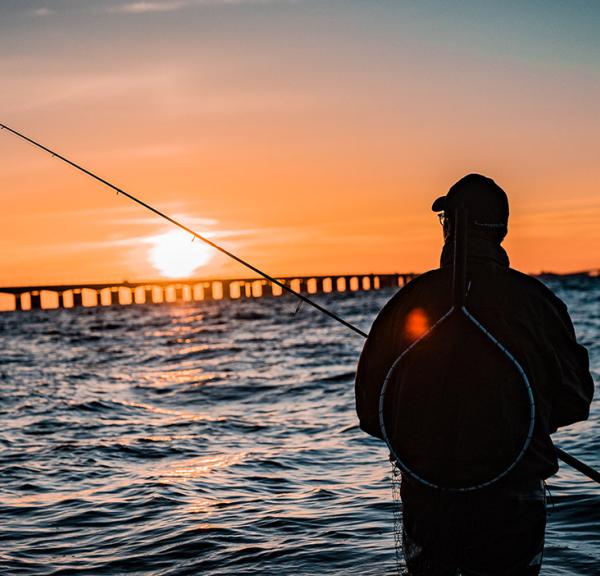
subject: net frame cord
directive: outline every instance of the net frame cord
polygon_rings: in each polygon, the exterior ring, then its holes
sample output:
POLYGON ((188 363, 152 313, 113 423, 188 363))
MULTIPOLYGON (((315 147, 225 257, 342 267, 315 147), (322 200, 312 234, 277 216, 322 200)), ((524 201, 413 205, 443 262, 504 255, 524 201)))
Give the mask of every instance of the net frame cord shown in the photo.
POLYGON ((416 340, 398 356, 387 373, 379 398, 379 418, 380 426, 384 439, 401 470, 423 485, 438 490, 450 492, 467 492, 477 490, 493 484, 503 478, 513 470, 523 457, 532 440, 535 423, 535 403, 532 389, 528 378, 523 368, 513 355, 463 306, 459 308, 452 306, 425 334, 416 340), (499 349, 515 367, 524 382, 529 404, 529 419, 527 433, 523 443, 517 455, 510 465, 495 477, 475 485, 457 488, 451 488, 434 483, 420 476, 409 467, 396 453, 387 434, 384 415, 385 401, 385 394, 393 377, 393 374, 407 354, 419 343, 426 339, 443 323, 454 313, 461 313, 499 349))
MULTIPOLYGON (((76 169, 126 197, 141 206, 190 234, 195 238, 205 243, 246 267, 287 292, 305 302, 320 312, 326 315, 366 339, 368 334, 343 318, 287 285, 212 241, 196 232, 173 218, 80 165, 5 124, 0 123, 0 129, 7 131, 76 169)), ((596 482, 600 484, 600 473, 573 456, 560 449, 555 447, 557 455, 561 460, 596 482)))

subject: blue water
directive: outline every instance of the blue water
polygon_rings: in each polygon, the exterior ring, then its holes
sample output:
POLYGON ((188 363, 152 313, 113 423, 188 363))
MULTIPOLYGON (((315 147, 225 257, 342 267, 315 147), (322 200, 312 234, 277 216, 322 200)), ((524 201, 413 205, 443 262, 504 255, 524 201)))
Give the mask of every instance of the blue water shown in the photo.
MULTIPOLYGON (((0 315, 2 337, 0 382, 0 574, 278 575, 379 575, 395 573, 390 470, 385 446, 355 428, 353 373, 363 339, 305 306, 295 316, 296 303, 290 298, 267 298, 259 300, 7 313, 0 315)), ((565 466, 549 483, 552 496, 543 575, 597 575, 600 562, 600 487, 565 466)), ((549 280, 550 285, 569 305, 580 341, 589 348, 595 384, 600 383, 600 279, 549 280)), ((320 295, 317 299, 366 331, 391 291, 320 295)), ((556 433, 557 444, 600 469, 600 441, 597 431, 600 401, 595 399, 591 420, 556 433)))

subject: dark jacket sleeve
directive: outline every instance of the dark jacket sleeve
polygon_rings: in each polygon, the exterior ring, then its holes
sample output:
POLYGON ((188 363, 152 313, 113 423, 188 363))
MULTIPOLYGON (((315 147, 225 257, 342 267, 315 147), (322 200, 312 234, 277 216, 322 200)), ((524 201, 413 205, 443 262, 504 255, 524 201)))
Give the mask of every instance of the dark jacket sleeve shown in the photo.
POLYGON ((589 369, 588 353, 585 347, 577 343, 574 329, 565 304, 558 298, 554 297, 551 325, 547 327, 547 334, 551 336, 556 363, 559 367, 560 373, 557 379, 558 385, 554 392, 550 420, 550 428, 552 432, 559 428, 588 418, 590 405, 593 397, 594 385, 589 369))
POLYGON ((412 289, 413 281, 402 288, 382 309, 373 324, 360 356, 357 368, 355 383, 355 391, 356 409, 361 429, 371 435, 378 438, 383 439, 379 421, 379 399, 382 386, 388 371, 404 345, 402 334, 402 322, 412 289))
MULTIPOLYGON (((379 425, 378 408, 379 398, 385 375, 383 368, 387 355, 385 347, 390 345, 382 336, 379 329, 374 331, 372 327, 371 333, 364 346, 358 362, 355 383, 355 390, 356 410, 361 429, 374 437, 384 439, 379 425)), ((384 323, 380 320, 379 324, 384 323)))

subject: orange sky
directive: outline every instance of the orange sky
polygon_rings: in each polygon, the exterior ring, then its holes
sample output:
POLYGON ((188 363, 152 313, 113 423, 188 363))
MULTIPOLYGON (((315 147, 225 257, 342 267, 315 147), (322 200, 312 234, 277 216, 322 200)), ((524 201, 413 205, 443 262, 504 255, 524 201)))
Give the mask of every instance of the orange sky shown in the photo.
MULTIPOLYGON (((273 274, 420 271, 437 266, 442 231, 429 205, 462 175, 475 171, 491 176, 508 192, 512 212, 507 246, 513 266, 527 272, 580 270, 600 267, 600 166, 597 141, 600 127, 600 44, 593 23, 599 23, 600 10, 575 1, 568 11, 558 3, 530 3, 528 8, 481 7, 481 3, 430 3, 275 0, 124 2, 7 1, 0 7, 0 122, 15 127, 187 223, 273 274)), ((76 171, 0 131, 0 253, 0 285, 148 279, 160 276, 149 260, 149 238, 170 230, 170 226, 76 171)), ((195 274, 205 276, 246 276, 240 266, 217 254, 195 274)))

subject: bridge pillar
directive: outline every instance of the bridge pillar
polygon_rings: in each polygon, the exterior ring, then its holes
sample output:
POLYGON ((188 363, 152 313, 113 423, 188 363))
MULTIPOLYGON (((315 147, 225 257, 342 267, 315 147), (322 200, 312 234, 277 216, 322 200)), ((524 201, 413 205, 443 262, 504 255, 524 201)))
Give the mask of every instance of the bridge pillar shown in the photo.
POLYGON ((80 290, 73 290, 72 293, 72 297, 73 307, 81 307, 83 304, 82 291, 80 290))
POLYGON ((175 302, 181 302, 184 300, 183 295, 183 287, 181 286, 176 286, 175 289, 175 302))
POLYGON ((116 306, 120 305, 119 293, 119 289, 115 289, 111 289, 109 295, 110 293, 110 305, 112 306, 116 306))
POLYGON ((151 287, 146 287, 144 290, 144 303, 149 304, 153 303, 153 288, 151 287))
POLYGON ((252 287, 251 283, 250 283, 243 281, 244 282, 240 282, 240 298, 247 298, 251 297, 252 293, 252 291, 251 293, 252 287))
POLYGON ((244 298, 245 294, 244 286, 243 282, 232 282, 231 285, 231 291, 230 291, 232 299, 240 299, 244 298))
POLYGON ((30 295, 30 308, 33 310, 41 309, 41 293, 39 292, 31 292, 30 295))
POLYGON ((232 298, 231 291, 232 282, 230 281, 223 281, 222 284, 222 298, 225 299, 230 299, 232 298))
POLYGON ((213 298, 213 289, 212 282, 205 282, 207 283, 203 283, 203 300, 212 300, 213 298))

